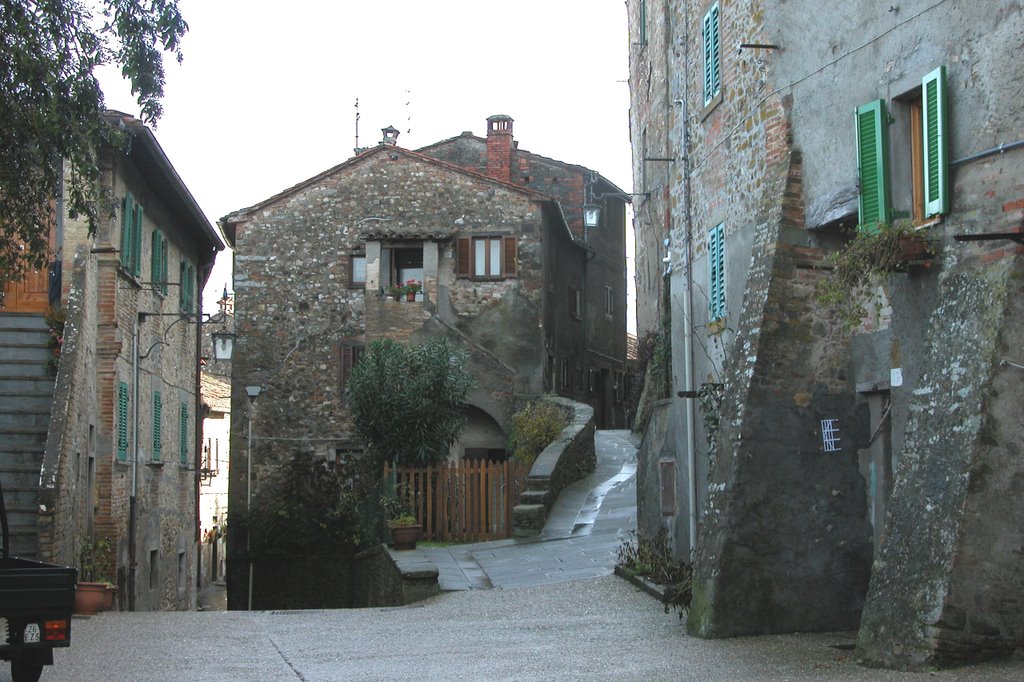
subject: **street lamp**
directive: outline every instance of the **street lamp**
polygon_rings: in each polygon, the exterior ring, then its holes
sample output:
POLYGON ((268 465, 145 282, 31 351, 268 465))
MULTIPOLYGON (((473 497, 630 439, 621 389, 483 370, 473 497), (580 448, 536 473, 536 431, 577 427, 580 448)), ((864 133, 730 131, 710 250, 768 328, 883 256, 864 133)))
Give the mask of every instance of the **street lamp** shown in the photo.
MULTIPOLYGON (((244 388, 250 404, 248 423, 247 448, 247 478, 246 515, 248 520, 251 508, 252 486, 252 431, 254 404, 263 389, 258 385, 249 385, 244 388)), ((252 611, 253 587, 253 562, 251 554, 251 530, 247 528, 246 551, 249 561, 248 595, 247 610, 252 611)))
POLYGON ((233 351, 233 347, 236 336, 233 332, 215 332, 211 334, 212 338, 214 357, 215 360, 231 360, 233 351))

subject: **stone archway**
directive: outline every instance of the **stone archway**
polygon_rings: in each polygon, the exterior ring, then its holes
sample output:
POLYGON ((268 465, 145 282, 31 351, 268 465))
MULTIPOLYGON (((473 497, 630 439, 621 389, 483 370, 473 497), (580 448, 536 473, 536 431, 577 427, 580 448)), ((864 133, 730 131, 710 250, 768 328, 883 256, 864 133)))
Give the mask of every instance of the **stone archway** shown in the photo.
POLYGON ((468 418, 468 425, 459 440, 452 448, 452 459, 459 461, 466 459, 476 460, 487 459, 503 461, 507 458, 506 446, 507 435, 498 422, 492 416, 482 409, 473 405, 468 405, 465 410, 468 418))

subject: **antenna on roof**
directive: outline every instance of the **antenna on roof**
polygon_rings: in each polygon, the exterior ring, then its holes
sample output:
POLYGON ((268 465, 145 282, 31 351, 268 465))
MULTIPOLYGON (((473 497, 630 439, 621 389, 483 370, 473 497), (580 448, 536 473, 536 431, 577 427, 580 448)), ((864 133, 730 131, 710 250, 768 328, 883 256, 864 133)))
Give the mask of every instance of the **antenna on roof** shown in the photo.
POLYGON ((355 144, 354 148, 356 153, 359 154, 359 122, 360 118, 359 105, 359 101, 356 97, 355 104, 355 144))
POLYGON ((407 118, 407 134, 411 134, 411 111, 410 107, 412 98, 411 90, 407 89, 405 91, 407 100, 405 104, 406 108, 407 118))

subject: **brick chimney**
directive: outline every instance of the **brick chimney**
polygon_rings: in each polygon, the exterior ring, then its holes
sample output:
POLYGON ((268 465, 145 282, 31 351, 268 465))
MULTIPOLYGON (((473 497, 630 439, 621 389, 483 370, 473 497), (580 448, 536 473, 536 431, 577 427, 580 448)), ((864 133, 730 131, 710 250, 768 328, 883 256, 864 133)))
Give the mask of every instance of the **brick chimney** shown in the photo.
POLYGON ((513 145, 513 119, 506 115, 492 115, 487 120, 488 125, 487 134, 487 174, 492 177, 505 182, 511 182, 511 165, 513 145))

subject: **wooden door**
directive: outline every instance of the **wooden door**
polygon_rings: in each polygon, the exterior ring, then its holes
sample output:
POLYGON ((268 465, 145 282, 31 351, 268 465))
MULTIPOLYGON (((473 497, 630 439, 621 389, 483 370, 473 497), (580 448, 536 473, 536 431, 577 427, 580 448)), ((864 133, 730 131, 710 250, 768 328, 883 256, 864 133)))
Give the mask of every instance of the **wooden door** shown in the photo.
MULTIPOLYGON (((45 311, 49 305, 49 269, 45 267, 41 270, 28 272, 21 281, 5 283, 4 290, 5 296, 3 306, 0 312, 22 312, 41 313, 45 311)), ((55 227, 51 225, 49 237, 49 247, 51 255, 55 250, 55 227)))

